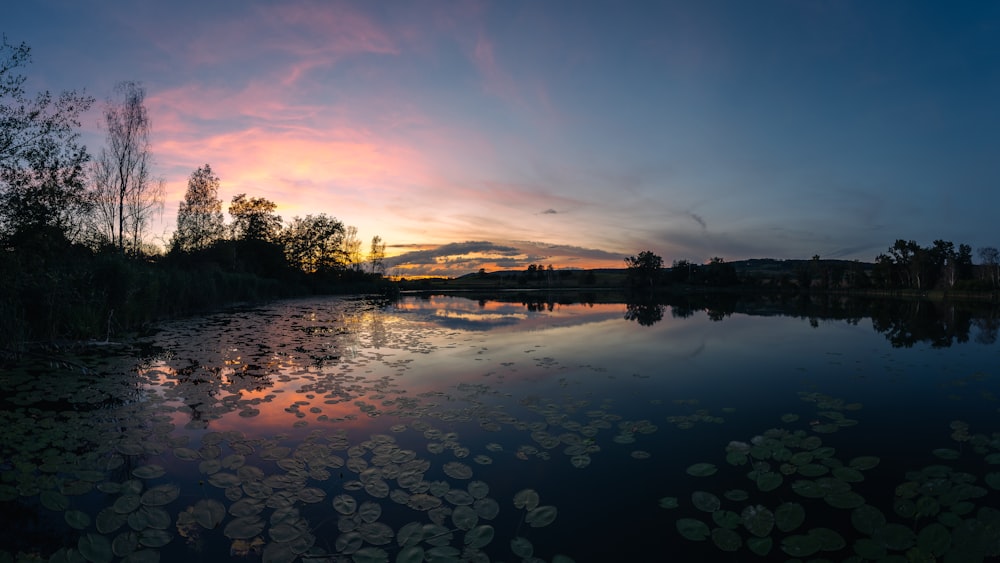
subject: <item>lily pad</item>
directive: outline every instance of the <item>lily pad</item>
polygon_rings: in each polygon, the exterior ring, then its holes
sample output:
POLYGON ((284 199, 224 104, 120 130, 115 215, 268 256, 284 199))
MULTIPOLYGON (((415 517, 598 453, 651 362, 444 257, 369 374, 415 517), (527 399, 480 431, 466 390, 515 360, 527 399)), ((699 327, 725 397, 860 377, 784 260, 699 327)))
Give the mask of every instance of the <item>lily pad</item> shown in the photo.
POLYGON ((193 514, 196 522, 205 529, 213 529, 221 523, 226 514, 226 509, 221 503, 213 499, 200 499, 193 507, 193 514))
POLYGON ((697 463, 690 466, 686 469, 686 473, 693 476, 703 477, 712 475, 717 472, 717 468, 713 463, 702 462, 701 463, 697 463))
POLYGON ((86 560, 92 563, 102 563, 110 561, 113 557, 113 553, 111 543, 105 536, 91 533, 80 536, 76 547, 86 560))
POLYGON ((817 537, 812 535, 804 535, 798 534, 785 537, 782 542, 782 550, 787 554, 794 557, 807 557, 820 551, 821 540, 817 537))
POLYGON ((756 482, 759 489, 764 492, 769 492, 778 488, 783 482, 783 478, 780 473, 772 472, 766 472, 757 476, 756 482))
POLYGON ((39 493, 39 500, 44 507, 54 511, 61 512, 66 510, 69 506, 69 499, 64 495, 56 491, 46 490, 39 493))
POLYGON ((711 531, 711 537, 714 544, 723 551, 732 552, 737 551, 742 545, 742 539, 740 535, 731 529, 723 528, 716 528, 711 531))
POLYGON ((143 493, 140 499, 142 504, 148 506, 162 506, 168 504, 180 496, 180 488, 173 484, 163 484, 152 488, 143 493))
POLYGON ((148 464, 133 469, 132 474, 134 476, 141 479, 154 479, 162 476, 167 472, 162 466, 155 464, 148 464))
POLYGON ((659 507, 666 509, 671 509, 678 508, 679 505, 677 497, 662 497, 659 501, 659 507))
POLYGON ((869 535, 886 524, 886 518, 882 512, 877 508, 867 504, 854 509, 851 514, 851 521, 856 530, 864 534, 869 535))
POLYGON ((333 501, 333 507, 339 514, 349 515, 355 512, 357 508, 357 501, 349 495, 345 494, 334 496, 333 501))
POLYGON ((692 493, 692 501, 695 507, 703 511, 711 513, 720 508, 721 502, 719 498, 714 494, 703 491, 696 491, 692 493))
POLYGON ((740 515, 730 510, 716 510, 712 515, 713 521, 720 527, 730 529, 737 529, 742 522, 740 515))
POLYGON ((890 550, 904 550, 914 545, 916 541, 916 536, 910 528, 900 524, 890 523, 875 531, 872 538, 890 550))
POLYGON ((489 525, 479 525, 469 530, 464 537, 464 544, 470 548, 476 549, 484 547, 490 543, 494 537, 495 531, 493 527, 489 525))
POLYGON ((783 532, 789 532, 794 530, 800 526, 805 518, 805 511, 801 504, 790 502, 786 502, 776 508, 774 512, 776 525, 779 530, 783 532))
POLYGON ((529 524, 532 527, 543 527, 549 525, 554 521, 557 515, 557 510, 555 506, 549 505, 543 505, 545 506, 540 506, 528 512, 525 517, 525 522, 529 524))
POLYGON ((937 557, 944 555, 948 550, 952 541, 951 533, 943 524, 935 522, 928 525, 921 529, 917 536, 917 545, 922 552, 931 554, 937 557))
POLYGON ((848 463, 849 467, 862 471, 874 468, 879 464, 880 458, 873 456, 860 456, 851 459, 848 463))
POLYGON ((828 504, 836 508, 847 509, 857 508, 865 504, 865 499, 859 494, 852 491, 843 491, 833 493, 823 497, 828 504))
POLYGON ((748 506, 742 511, 741 515, 744 526, 754 535, 758 537, 766 537, 770 534, 775 524, 775 517, 772 511, 761 505, 748 506))
POLYGON ((88 514, 79 510, 69 510, 65 512, 64 517, 68 525, 77 530, 82 530, 86 528, 90 525, 91 519, 88 514))
POLYGON ((767 556, 770 552, 773 546, 773 540, 769 537, 752 537, 747 539, 746 543, 751 552, 762 557, 767 556))
POLYGON ((691 518, 682 518, 676 521, 677 530, 681 535, 687 539, 695 541, 702 541, 708 538, 711 532, 708 526, 703 522, 699 520, 691 518))
POLYGON ((523 537, 515 537, 510 542, 511 551, 516 555, 523 558, 528 558, 532 556, 533 552, 533 546, 529 540, 523 537))
POLYGON ((531 510, 537 507, 539 502, 539 496, 537 492, 532 489, 524 489, 515 494, 513 502, 516 508, 522 508, 527 510, 531 510))

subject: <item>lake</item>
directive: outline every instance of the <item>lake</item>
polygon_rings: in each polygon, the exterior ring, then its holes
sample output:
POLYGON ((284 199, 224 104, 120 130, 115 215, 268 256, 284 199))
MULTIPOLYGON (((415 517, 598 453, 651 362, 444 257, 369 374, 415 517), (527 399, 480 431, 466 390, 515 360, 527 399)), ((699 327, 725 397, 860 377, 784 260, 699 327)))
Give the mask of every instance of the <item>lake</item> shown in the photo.
POLYGON ((0 382, 0 520, 0 559, 67 561, 552 561, 981 561, 1000 555, 1000 449, 998 312, 996 307, 838 297, 690 296, 668 302, 632 301, 606 294, 524 292, 498 295, 404 295, 398 299, 324 298, 284 301, 166 323, 128 346, 105 345, 36 352, 6 366, 0 382))

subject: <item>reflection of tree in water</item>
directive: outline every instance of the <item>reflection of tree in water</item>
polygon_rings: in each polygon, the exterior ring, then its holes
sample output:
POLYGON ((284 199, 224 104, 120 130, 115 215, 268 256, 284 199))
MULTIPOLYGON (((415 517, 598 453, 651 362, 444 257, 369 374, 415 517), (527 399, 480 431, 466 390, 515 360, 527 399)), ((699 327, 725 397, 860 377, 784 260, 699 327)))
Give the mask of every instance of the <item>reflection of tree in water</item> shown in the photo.
POLYGON ((875 299, 834 294, 778 294, 701 293, 680 295, 653 295, 627 299, 625 318, 647 327, 662 320, 665 306, 669 306, 673 318, 688 318, 703 310, 711 321, 721 321, 735 313, 757 316, 790 316, 806 319, 814 329, 823 321, 837 320, 856 325, 864 318, 871 318, 874 330, 885 335, 887 340, 895 347, 911 347, 918 342, 926 342, 937 348, 969 341, 971 328, 977 328, 976 342, 986 344, 996 343, 1000 332, 1000 311, 996 305, 985 303, 961 302, 937 302, 913 299, 875 299))
POLYGON ((651 300, 652 301, 634 302, 630 302, 626 304, 626 310, 624 318, 628 320, 637 322, 640 326, 650 326, 662 320, 664 315, 665 305, 651 300))

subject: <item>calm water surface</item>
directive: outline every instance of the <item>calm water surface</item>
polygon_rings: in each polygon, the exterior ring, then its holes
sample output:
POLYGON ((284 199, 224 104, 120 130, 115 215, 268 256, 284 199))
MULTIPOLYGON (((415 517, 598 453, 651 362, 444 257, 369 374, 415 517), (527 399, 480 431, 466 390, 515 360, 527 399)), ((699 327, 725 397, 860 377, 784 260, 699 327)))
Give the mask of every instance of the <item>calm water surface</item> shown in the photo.
POLYGON ((104 346, 72 359, 46 354, 9 367, 3 377, 0 559, 76 561, 685 561, 816 560, 981 561, 1000 551, 1000 441, 995 321, 926 304, 907 321, 879 313, 846 315, 785 316, 775 307, 723 313, 690 307, 520 300, 469 299, 455 296, 408 296, 390 303, 357 298, 298 300, 173 322, 127 351, 104 346), (931 317, 937 329, 911 323, 931 317))

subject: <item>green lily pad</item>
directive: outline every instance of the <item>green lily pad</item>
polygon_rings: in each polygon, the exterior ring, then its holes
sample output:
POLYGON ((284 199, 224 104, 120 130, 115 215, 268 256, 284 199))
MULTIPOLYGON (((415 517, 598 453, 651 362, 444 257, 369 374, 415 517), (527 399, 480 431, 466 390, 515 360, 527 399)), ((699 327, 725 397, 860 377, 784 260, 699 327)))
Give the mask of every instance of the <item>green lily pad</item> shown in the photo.
POLYGON ((846 540, 837 532, 829 528, 821 527, 810 530, 807 535, 816 539, 819 543, 820 550, 827 551, 838 551, 846 546, 846 540))
POLYGON ((149 465, 140 466, 132 470, 132 475, 140 479, 154 479, 162 476, 167 472, 162 466, 155 464, 147 464, 149 465))
POLYGON ((789 532, 794 530, 800 526, 805 518, 805 512, 802 505, 794 502, 787 502, 778 506, 774 512, 775 516, 775 522, 778 529, 783 532, 789 532))
POLYGON ((724 495, 725 498, 732 501, 739 502, 747 500, 749 497, 749 493, 742 489, 733 489, 725 491, 724 495))
POLYGON ((690 466, 686 469, 686 473, 693 476, 697 476, 701 477, 713 475, 717 472, 717 468, 714 464, 705 462, 697 463, 690 466))
POLYGON ((692 501, 695 507, 706 512, 713 512, 721 507, 721 500, 714 494, 703 491, 696 491, 692 493, 692 501))
POLYGON ((907 549, 914 545, 916 541, 916 536, 910 528, 900 524, 890 523, 875 531, 872 539, 877 541, 890 550, 895 550, 899 551, 907 549))
POLYGON ((783 539, 781 548, 787 554, 794 557, 807 557, 820 551, 821 539, 813 535, 800 535, 787 536, 783 539))
POLYGON ((935 522, 928 525, 921 529, 917 536, 917 545, 922 552, 931 554, 937 557, 944 555, 948 550, 951 544, 952 538, 951 533, 945 526, 940 523, 935 522))
POLYGON ((768 472, 758 475, 756 482, 759 489, 764 492, 769 492, 778 488, 783 482, 783 478, 780 473, 772 472, 768 472))
POLYGON ((102 563, 111 561, 113 557, 111 543, 107 538, 102 535, 91 533, 80 536, 76 547, 86 560, 92 563, 102 563))
POLYGON ((39 497, 41 503, 44 507, 54 511, 61 512, 66 510, 69 506, 69 499, 64 495, 56 491, 48 490, 40 492, 39 497))
POLYGON ((732 552, 736 551, 742 546, 742 539, 738 533, 730 529, 724 528, 716 528, 711 531, 711 537, 714 544, 723 551, 732 552))
POLYGON ((987 485, 996 490, 1000 490, 1000 472, 992 472, 986 474, 984 479, 987 485))
POLYGON ((543 505, 545 506, 540 506, 528 512, 525 516, 525 522, 529 524, 532 527, 543 527, 552 523, 555 519, 557 515, 557 510, 555 506, 549 505, 543 505))
POLYGON ((220 524, 225 517, 226 513, 225 507, 219 502, 213 499, 200 499, 193 507, 194 518, 197 523, 204 528, 209 529, 213 529, 220 524))
POLYGON ((937 448, 932 451, 933 455, 941 459, 950 460, 958 459, 961 453, 956 450, 949 448, 937 448))
POLYGON ((746 543, 751 552, 759 556, 763 557, 768 555, 773 547, 773 539, 769 537, 752 537, 747 539, 746 543))
POLYGON ((738 528, 742 521, 742 519, 739 514, 729 510, 717 510, 711 514, 714 522, 719 526, 723 528, 732 529, 738 528))
POLYGON ((880 542, 870 538, 863 538, 856 541, 853 545, 855 553, 867 560, 881 560, 886 557, 887 551, 885 546, 880 542))
MULTIPOLYGON (((339 514, 348 515, 354 513, 357 508, 357 501, 349 495, 345 494, 334 496, 332 503, 333 503, 333 507, 339 514)), ((441 504, 439 500, 437 504, 441 504)))
POLYGON ((808 463, 810 464, 803 465, 797 468, 797 473, 805 477, 819 477, 829 473, 830 469, 824 465, 813 463, 808 463))
POLYGON ((64 517, 68 525, 77 530, 82 530, 86 528, 90 525, 91 519, 88 514, 79 510, 69 510, 65 512, 64 517))
POLYGON ((851 509, 859 507, 865 504, 865 499, 859 494, 852 491, 843 491, 830 494, 822 498, 832 507, 844 509, 851 509))
POLYGON ((492 540, 495 534, 495 531, 493 527, 489 525, 480 525, 473 528, 467 532, 464 538, 464 542, 467 547, 475 549, 481 548, 489 544, 492 540))
POLYGON ((148 506, 162 506, 168 504, 180 496, 180 488, 172 484, 163 484, 152 488, 143 493, 140 499, 142 504, 148 506))
POLYGON ((849 467, 862 471, 874 468, 879 464, 880 458, 873 456, 860 456, 851 459, 848 464, 849 467))
POLYGON ((864 481, 864 475, 857 469, 849 467, 837 467, 832 470, 832 476, 835 478, 845 482, 852 483, 864 481))
POLYGON ((676 525, 678 532, 687 539, 695 541, 702 541, 709 537, 711 532, 708 526, 702 521, 691 518, 683 518, 676 521, 676 525))
POLYGON ((677 497, 662 497, 659 501, 659 507, 666 509, 673 509, 678 507, 679 503, 677 497))
POLYGON ((539 503, 539 496, 537 492, 532 489, 524 489, 515 494, 513 502, 516 508, 522 508, 527 510, 531 510, 537 507, 539 503))
POLYGON ((754 535, 760 537, 765 537, 770 535, 775 523, 775 517, 773 512, 760 504, 755 506, 746 506, 742 512, 741 516, 744 526, 754 535))
POLYGON ((168 544, 172 538, 171 534, 167 530, 153 529, 147 529, 139 532, 139 543, 144 546, 154 548, 162 547, 168 544))
POLYGON ((869 535, 873 534, 875 530, 880 528, 886 524, 886 517, 879 509, 871 505, 867 504, 854 509, 851 514, 851 521, 856 530, 864 534, 869 535))
POLYGON ((533 544, 527 539, 523 537, 515 537, 510 542, 511 551, 516 555, 523 558, 528 558, 532 556, 533 552, 533 544))
POLYGON ((265 521, 255 516, 250 517, 236 518, 228 523, 223 532, 225 536, 231 539, 250 539, 260 534, 263 530, 265 526, 265 521))

